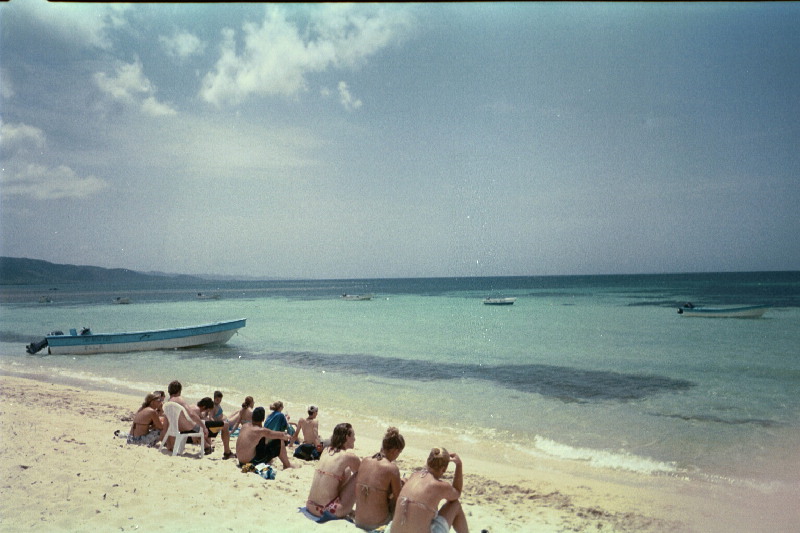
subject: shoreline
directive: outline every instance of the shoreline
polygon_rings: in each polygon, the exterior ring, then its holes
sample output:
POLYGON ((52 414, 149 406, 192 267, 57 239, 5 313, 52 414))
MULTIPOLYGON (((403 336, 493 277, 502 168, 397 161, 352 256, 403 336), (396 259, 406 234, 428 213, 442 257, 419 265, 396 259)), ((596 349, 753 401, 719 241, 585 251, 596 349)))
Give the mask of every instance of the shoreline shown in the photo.
MULTIPOLYGON (((276 480, 268 481, 254 474, 242 474, 233 461, 222 461, 221 448, 202 460, 191 458, 192 446, 184 457, 172 457, 157 450, 128 445, 113 436, 114 430, 128 431, 127 419, 142 401, 139 395, 60 384, 4 374, 0 380, 4 401, 0 416, 6 428, 6 450, 0 463, 5 480, 0 515, 15 518, 0 526, 0 530, 69 531, 77 529, 161 530, 208 531, 210 523, 225 531, 255 531, 276 520, 287 533, 306 531, 315 525, 297 511, 304 503, 314 470, 313 464, 294 460, 301 468, 284 471, 278 467, 276 480)), ((651 532, 664 531, 787 531, 798 518, 790 493, 785 499, 768 493, 752 502, 750 491, 689 480, 596 469, 555 460, 539 460, 525 468, 495 460, 495 455, 451 448, 465 461, 465 481, 462 500, 471 530, 496 532, 627 531, 651 532)), ((357 432, 355 453, 362 457, 376 452, 384 429, 364 420, 352 420, 357 432)), ((407 435, 408 445, 397 464, 405 475, 423 464, 428 451, 426 440, 407 435)), ((348 522, 339 521, 323 526, 329 531, 361 531, 348 522)), ((475 448, 487 450, 485 442, 475 448)))

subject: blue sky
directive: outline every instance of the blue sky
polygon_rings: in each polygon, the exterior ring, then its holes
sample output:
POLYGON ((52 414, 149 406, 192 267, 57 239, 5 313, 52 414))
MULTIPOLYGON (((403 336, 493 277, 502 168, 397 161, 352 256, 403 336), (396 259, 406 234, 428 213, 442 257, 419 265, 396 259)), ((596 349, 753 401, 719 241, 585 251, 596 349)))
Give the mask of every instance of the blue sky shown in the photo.
POLYGON ((86 4, 15 0, 0 6, 0 52, 2 175, 0 194, 0 254, 55 262, 198 274, 309 278, 527 275, 772 270, 800 270, 800 3, 604 3, 328 4, 86 4))

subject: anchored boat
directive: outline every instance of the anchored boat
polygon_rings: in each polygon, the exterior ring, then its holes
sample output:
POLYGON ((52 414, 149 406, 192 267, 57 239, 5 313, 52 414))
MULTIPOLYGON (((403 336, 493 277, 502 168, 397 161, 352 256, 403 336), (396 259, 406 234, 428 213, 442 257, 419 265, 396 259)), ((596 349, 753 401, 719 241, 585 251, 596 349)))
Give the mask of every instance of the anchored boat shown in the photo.
POLYGON ((770 306, 762 305, 721 308, 699 307, 695 307, 692 303, 687 303, 676 311, 681 315, 691 317, 739 318, 760 318, 770 306))
POLYGON ((84 328, 79 332, 73 328, 68 335, 58 331, 52 332, 39 342, 29 344, 26 348, 28 353, 35 354, 47 346, 49 354, 57 355, 66 354, 91 354, 159 350, 185 348, 214 344, 224 344, 240 329, 246 326, 246 319, 233 320, 195 326, 156 330, 121 333, 92 333, 89 328, 84 328))

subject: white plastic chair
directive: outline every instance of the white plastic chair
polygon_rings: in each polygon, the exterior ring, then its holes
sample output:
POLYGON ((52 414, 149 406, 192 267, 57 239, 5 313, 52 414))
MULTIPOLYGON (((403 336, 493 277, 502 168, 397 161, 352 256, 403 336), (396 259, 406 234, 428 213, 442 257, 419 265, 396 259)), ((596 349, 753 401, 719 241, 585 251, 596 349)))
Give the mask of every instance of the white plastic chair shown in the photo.
POLYGON ((204 435, 203 431, 187 433, 181 433, 179 429, 179 423, 181 412, 186 418, 191 421, 189 414, 183 406, 175 402, 168 401, 164 404, 163 409, 169 423, 167 432, 162 441, 165 445, 169 437, 175 437, 172 456, 182 454, 185 446, 188 439, 192 437, 200 437, 200 458, 204 457, 205 445, 204 435))

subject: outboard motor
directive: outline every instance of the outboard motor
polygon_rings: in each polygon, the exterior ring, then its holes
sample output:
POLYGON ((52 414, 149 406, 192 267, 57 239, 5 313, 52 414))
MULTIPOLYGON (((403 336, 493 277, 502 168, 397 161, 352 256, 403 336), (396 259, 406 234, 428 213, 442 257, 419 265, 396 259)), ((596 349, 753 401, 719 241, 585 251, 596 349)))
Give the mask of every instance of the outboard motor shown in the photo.
POLYGON ((42 350, 42 349, 49 344, 46 337, 41 340, 42 341, 34 342, 30 343, 26 348, 27 353, 31 354, 35 354, 42 350))

